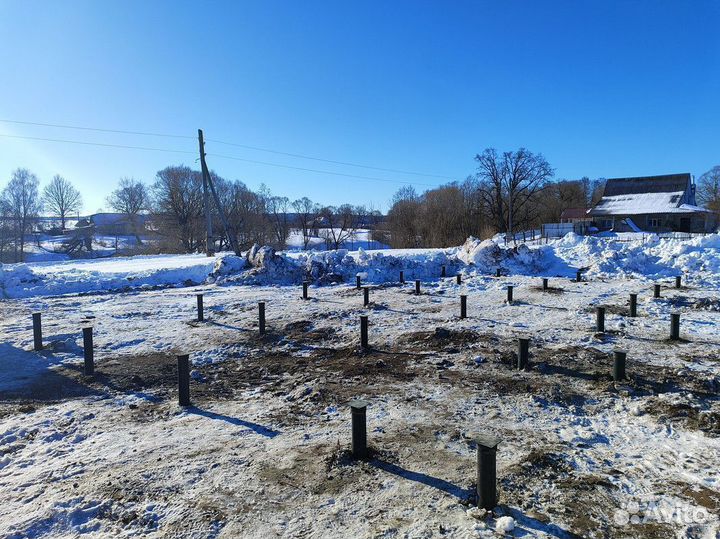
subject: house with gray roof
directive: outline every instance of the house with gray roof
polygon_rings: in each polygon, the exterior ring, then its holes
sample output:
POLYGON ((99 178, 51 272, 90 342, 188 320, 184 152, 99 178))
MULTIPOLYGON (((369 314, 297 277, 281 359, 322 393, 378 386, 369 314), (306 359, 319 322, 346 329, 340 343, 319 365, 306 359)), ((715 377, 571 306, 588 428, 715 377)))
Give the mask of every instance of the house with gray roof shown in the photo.
POLYGON ((601 199, 588 213, 600 230, 612 230, 616 232, 640 231, 655 232, 708 232, 713 225, 712 212, 696 205, 695 186, 689 173, 667 175, 625 178, 608 179, 601 199))

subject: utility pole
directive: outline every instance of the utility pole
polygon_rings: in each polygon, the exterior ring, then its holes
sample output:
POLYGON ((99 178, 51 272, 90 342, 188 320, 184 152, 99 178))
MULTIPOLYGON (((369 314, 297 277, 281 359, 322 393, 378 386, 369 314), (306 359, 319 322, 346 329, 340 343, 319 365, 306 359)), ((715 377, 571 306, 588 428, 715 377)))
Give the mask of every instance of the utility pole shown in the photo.
POLYGON ((208 256, 212 256, 212 224, 210 212, 209 196, 212 195, 214 201, 224 228, 224 231, 231 247, 236 254, 240 257, 241 253, 235 236, 231 231, 228 221, 216 191, 205 160, 203 132, 198 128, 198 133, 200 152, 201 167, 203 179, 204 197, 204 203, 206 214, 207 237, 206 246, 207 244, 206 252, 208 256))
POLYGON ((208 175, 205 174, 207 169, 205 157, 203 133, 201 129, 198 129, 199 149, 203 183, 203 200, 206 223, 206 256, 213 256, 212 220, 210 204, 209 205, 208 175))

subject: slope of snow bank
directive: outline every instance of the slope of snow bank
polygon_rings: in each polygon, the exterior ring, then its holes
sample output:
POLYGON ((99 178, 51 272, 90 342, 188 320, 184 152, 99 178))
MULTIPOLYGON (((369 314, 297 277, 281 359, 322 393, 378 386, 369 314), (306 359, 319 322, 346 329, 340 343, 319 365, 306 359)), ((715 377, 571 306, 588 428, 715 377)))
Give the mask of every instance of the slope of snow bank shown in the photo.
POLYGON ((718 233, 696 237, 690 240, 660 239, 654 236, 644 241, 618 241, 612 238, 582 237, 571 233, 545 247, 553 250, 559 259, 571 266, 588 268, 587 273, 589 277, 617 278, 640 277, 652 279, 668 278, 683 274, 712 286, 720 287, 720 237, 718 233))
POLYGON ((304 278, 318 284, 352 282, 359 273, 365 283, 397 282, 402 269, 406 280, 439 278, 443 264, 448 278, 457 273, 491 275, 499 268, 506 274, 557 276, 574 276, 577 268, 585 268, 589 278, 634 278, 661 279, 683 274, 706 286, 720 288, 720 234, 701 236, 686 241, 653 237, 644 241, 619 241, 615 238, 582 237, 571 233, 546 245, 506 247, 491 240, 482 241, 471 237, 460 247, 444 249, 417 249, 366 251, 276 252, 272 248, 254 246, 243 258, 227 253, 208 258, 202 255, 167 255, 8 265, 0 266, 0 296, 11 298, 169 286, 189 286, 202 283, 298 285, 304 278))
POLYGON ((216 258, 202 255, 158 255, 156 256, 137 256, 131 257, 20 264, 8 264, 0 266, 0 296, 8 298, 15 298, 109 290, 203 283, 213 271, 216 263, 216 258))

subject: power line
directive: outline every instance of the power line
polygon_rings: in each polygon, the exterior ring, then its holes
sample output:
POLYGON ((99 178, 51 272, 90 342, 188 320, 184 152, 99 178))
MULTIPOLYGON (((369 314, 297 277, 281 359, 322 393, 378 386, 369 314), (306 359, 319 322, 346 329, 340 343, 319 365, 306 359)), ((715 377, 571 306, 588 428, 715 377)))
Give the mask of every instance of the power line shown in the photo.
POLYGON ((48 127, 79 130, 120 134, 127 134, 147 136, 163 137, 185 139, 196 139, 196 137, 185 135, 159 133, 136 131, 132 131, 113 129, 107 129, 59 124, 41 123, 37 122, 19 121, 14 120, 0 119, 0 122, 24 125, 48 127))
MULTIPOLYGON (((434 185, 398 180, 357 175, 299 167, 249 159, 217 154, 207 154, 210 156, 250 163, 281 168, 315 173, 336 176, 375 181, 434 187, 434 185)), ((196 152, 190 151, 138 146, 113 144, 50 138, 33 137, 14 135, 0 134, 0 137, 16 139, 63 143, 114 148, 165 152, 170 153, 196 155, 196 152)))
POLYGON ((446 180, 451 179, 447 176, 433 174, 429 174, 410 171, 372 166, 349 162, 333 160, 300 154, 281 151, 265 148, 241 144, 232 143, 214 139, 207 139, 207 142, 212 142, 237 147, 280 155, 334 164, 368 169, 396 173, 426 177, 433 177, 446 180))
MULTIPOLYGON (((206 141, 224 145, 290 157, 334 164, 387 172, 447 180, 451 180, 451 176, 388 168, 366 165, 352 162, 335 160, 261 147, 236 143, 215 139, 206 139, 206 141)), ((1 119, 0 122, 25 125, 69 129, 97 132, 173 138, 180 139, 197 139, 193 136, 174 134, 99 128, 93 127, 58 124, 1 119)))
POLYGON ((109 147, 114 148, 131 149, 166 152, 172 153, 191 154, 193 155, 197 152, 190 151, 138 146, 124 145, 104 143, 91 142, 62 139, 56 139, 15 135, 0 134, 0 137, 29 140, 75 144, 92 146, 109 147))
POLYGON ((116 148, 166 152, 171 153, 190 154, 194 155, 197 153, 192 151, 176 150, 169 149, 148 147, 113 144, 92 142, 70 140, 23 136, 16 135, 0 134, 0 137, 29 140, 63 143, 116 148))
POLYGON ((208 156, 245 162, 301 171, 324 174, 358 179, 397 183, 422 186, 435 187, 435 185, 406 181, 381 178, 357 175, 336 172, 319 170, 267 162, 217 154, 207 154, 208 156))

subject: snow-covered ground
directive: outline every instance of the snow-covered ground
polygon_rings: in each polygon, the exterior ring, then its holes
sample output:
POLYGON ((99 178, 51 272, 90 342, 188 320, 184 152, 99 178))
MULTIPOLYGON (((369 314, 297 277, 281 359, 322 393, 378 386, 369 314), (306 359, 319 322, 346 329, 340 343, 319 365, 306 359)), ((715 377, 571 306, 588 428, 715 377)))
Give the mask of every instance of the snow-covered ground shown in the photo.
POLYGON ((499 535, 550 537, 717 537, 720 532, 720 373, 718 369, 720 298, 718 236, 695 241, 638 246, 572 237, 518 253, 474 240, 454 249, 273 255, 269 250, 254 250, 246 261, 230 256, 143 257, 2 267, 4 300, 0 305, 0 483, 0 537, 490 537, 499 535), (476 433, 497 435, 499 506, 491 515, 472 509, 476 433), (367 399, 370 460, 356 463, 350 456, 350 399, 367 399), (193 408, 177 406, 176 353, 191 353, 193 408), (82 376, 82 326, 94 326, 97 372, 92 378, 82 376), (627 349, 629 381, 613 383, 611 352, 627 349), (512 367, 518 337, 530 337, 530 369, 521 372, 512 367), (32 351, 32 312, 43 312, 44 351, 32 351), (369 315, 371 351, 358 350, 359 315, 369 315), (257 301, 266 301, 268 335, 257 335, 257 301), (668 341, 671 312, 681 312, 681 341, 668 341), (371 286, 369 308, 353 285, 356 272, 371 286), (596 333, 594 308, 607 307, 606 333, 596 333), (196 322, 195 293, 204 293, 206 321, 196 322), (627 317, 628 294, 639 293, 638 318, 627 317), (468 295, 468 319, 459 319, 459 294, 468 295), (308 301, 301 299, 300 281, 313 280, 308 301), (653 281, 663 282, 662 298, 652 298, 653 281), (577 267, 588 267, 582 283, 572 281, 577 267), (672 276, 685 272, 683 288, 675 289, 672 276), (514 285, 514 303, 505 302, 507 285, 514 285), (539 276, 549 276, 550 289, 543 292, 539 276), (413 294, 415 278, 422 280, 421 295, 413 294), (399 270, 405 271, 406 286, 398 283, 399 270))

